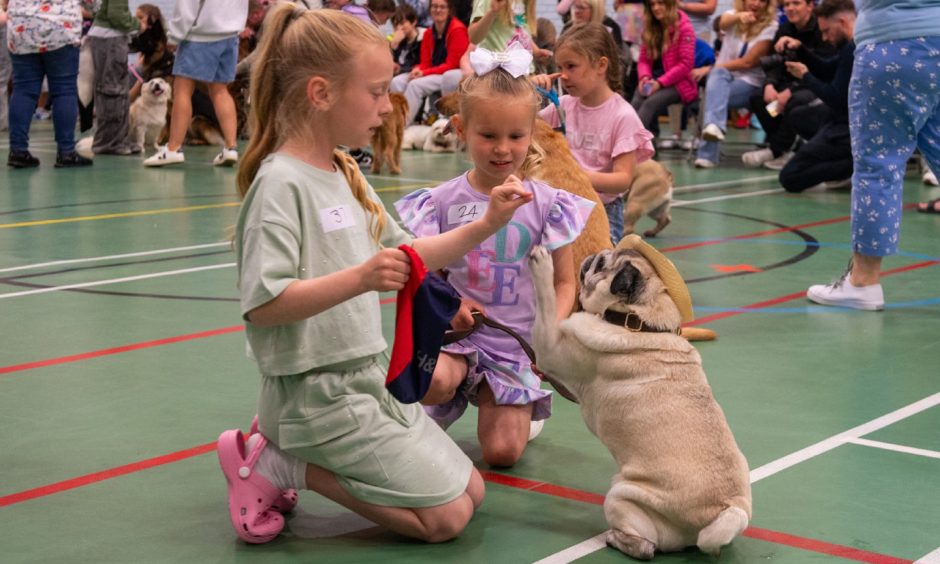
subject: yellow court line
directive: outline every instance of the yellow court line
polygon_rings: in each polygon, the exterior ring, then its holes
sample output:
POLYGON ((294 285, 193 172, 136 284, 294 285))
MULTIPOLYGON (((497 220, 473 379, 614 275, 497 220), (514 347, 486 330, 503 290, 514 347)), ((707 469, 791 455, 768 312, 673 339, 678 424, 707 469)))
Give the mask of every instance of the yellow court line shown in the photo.
MULTIPOLYGON (((0 224, 0 229, 16 228, 89 221, 143 216, 194 211, 239 206, 241 202, 228 203, 194 206, 150 210, 76 217, 72 218, 52 219, 0 224)), ((392 187, 388 187, 375 189, 376 192, 385 192, 407 190, 422 187, 427 187, 434 183, 419 183, 392 187)))
POLYGON ((411 184, 391 187, 376 188, 374 189, 376 193, 407 190, 423 187, 430 187, 440 183, 430 182, 426 183, 411 184))
POLYGON ((130 217, 153 215, 171 213, 185 212, 219 208, 239 206, 240 202, 227 203, 162 209, 96 215, 57 219, 42 220, 12 223, 4 224, 0 224, 0 229, 26 227, 67 223, 85 221, 90 221, 130 217))

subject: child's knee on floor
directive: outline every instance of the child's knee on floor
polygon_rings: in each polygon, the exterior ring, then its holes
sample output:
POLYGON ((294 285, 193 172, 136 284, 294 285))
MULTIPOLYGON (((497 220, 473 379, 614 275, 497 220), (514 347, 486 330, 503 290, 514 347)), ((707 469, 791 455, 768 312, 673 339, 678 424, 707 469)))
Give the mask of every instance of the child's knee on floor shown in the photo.
POLYGON ((457 389, 466 377, 468 368, 466 359, 462 356, 441 352, 433 374, 430 386, 425 396, 420 402, 424 405, 438 405, 450 401, 455 395, 457 389))

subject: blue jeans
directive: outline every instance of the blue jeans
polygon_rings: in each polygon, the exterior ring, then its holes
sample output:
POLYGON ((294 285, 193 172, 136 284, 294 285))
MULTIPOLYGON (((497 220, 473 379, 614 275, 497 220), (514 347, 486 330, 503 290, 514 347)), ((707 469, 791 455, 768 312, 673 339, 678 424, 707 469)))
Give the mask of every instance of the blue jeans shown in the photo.
POLYGON ((59 153, 72 153, 75 149, 75 130, 78 111, 77 88, 76 82, 78 72, 79 48, 74 46, 67 46, 44 53, 11 54, 13 83, 12 95, 9 104, 9 133, 11 150, 24 151, 29 149, 29 130, 40 94, 44 76, 48 81, 49 93, 53 107, 53 124, 59 153))
POLYGON ((603 205, 609 221, 611 240, 615 247, 623 237, 624 233, 624 207, 623 198, 621 197, 610 203, 603 205))
MULTIPOLYGON (((722 131, 726 130, 729 108, 748 108, 750 97, 760 92, 760 87, 751 85, 743 80, 734 78, 731 72, 723 68, 715 68, 709 73, 706 86, 704 115, 701 121, 703 128, 711 123, 717 125, 722 131)), ((718 164, 720 156, 720 143, 706 141, 700 145, 697 156, 718 164)))

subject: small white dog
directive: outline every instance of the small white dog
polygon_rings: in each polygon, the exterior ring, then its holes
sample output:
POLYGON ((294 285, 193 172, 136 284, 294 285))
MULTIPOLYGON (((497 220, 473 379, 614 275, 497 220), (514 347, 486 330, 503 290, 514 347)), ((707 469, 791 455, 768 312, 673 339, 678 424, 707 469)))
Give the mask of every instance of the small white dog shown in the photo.
POLYGON ((159 135, 166 123, 166 118, 168 103, 171 98, 171 87, 163 78, 153 78, 142 85, 140 96, 134 101, 130 108, 129 120, 128 143, 139 148, 145 153, 147 145, 156 148, 159 135))
POLYGON ((431 130, 431 126, 415 124, 407 127, 404 132, 402 145, 402 149, 409 150, 423 150, 431 130))
POLYGON ((450 119, 440 118, 435 121, 431 126, 423 147, 424 151, 437 153, 450 152, 456 152, 458 149, 458 138, 456 133, 451 126, 450 119))

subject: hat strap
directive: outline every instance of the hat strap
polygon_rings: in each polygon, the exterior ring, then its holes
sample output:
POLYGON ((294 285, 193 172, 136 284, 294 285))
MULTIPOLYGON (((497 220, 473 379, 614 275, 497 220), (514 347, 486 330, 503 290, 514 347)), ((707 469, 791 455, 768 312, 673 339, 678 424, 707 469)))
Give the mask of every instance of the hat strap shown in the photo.
POLYGON ((632 332, 672 333, 678 335, 681 333, 681 328, 672 329, 656 327, 648 324, 644 321, 634 312, 620 312, 608 309, 604 313, 602 317, 606 321, 615 325, 621 326, 632 332))

